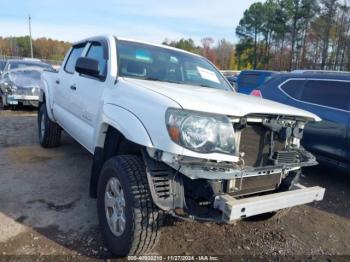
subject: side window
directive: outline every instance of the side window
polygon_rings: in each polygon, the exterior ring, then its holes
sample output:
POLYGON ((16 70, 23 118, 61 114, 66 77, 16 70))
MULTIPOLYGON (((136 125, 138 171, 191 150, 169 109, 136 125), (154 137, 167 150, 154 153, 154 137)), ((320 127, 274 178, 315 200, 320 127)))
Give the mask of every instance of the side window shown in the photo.
POLYGON ((350 110, 350 82, 338 81, 309 80, 306 84, 304 90, 302 94, 301 100, 312 103, 316 104, 335 108, 345 110, 350 110))
POLYGON ((104 52, 103 47, 100 43, 95 43, 95 42, 91 44, 91 45, 86 56, 86 57, 94 59, 98 61, 100 75, 102 76, 106 76, 107 70, 107 61, 104 56, 104 52))
POLYGON ((81 45, 79 45, 72 48, 71 52, 67 61, 65 65, 64 70, 69 73, 74 73, 75 71, 75 67, 77 59, 80 57, 85 47, 85 44, 81 45))
POLYGON ((286 82, 280 87, 285 93, 286 93, 290 96, 296 99, 300 99, 302 91, 304 86, 307 81, 305 80, 290 80, 286 82))

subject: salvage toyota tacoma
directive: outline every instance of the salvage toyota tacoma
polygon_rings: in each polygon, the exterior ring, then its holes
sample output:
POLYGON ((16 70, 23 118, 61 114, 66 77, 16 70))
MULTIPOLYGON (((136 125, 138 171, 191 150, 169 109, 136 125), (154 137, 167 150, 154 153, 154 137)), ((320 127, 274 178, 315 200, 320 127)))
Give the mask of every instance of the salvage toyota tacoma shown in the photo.
POLYGON ((99 36, 86 39, 74 44, 66 56, 59 72, 46 72, 42 74, 43 86, 40 93, 38 120, 39 141, 44 148, 59 146, 62 129, 68 133, 94 156, 91 170, 90 195, 97 198, 97 209, 102 235, 110 251, 117 256, 148 253, 156 245, 159 238, 163 217, 168 214, 180 219, 222 223, 231 223, 237 220, 266 215, 271 217, 290 207, 322 200, 325 190, 320 187, 305 187, 297 183, 302 167, 317 165, 316 159, 300 146, 305 124, 309 121, 321 121, 315 114, 274 102, 236 93, 216 67, 203 57, 170 47, 110 36, 99 36))

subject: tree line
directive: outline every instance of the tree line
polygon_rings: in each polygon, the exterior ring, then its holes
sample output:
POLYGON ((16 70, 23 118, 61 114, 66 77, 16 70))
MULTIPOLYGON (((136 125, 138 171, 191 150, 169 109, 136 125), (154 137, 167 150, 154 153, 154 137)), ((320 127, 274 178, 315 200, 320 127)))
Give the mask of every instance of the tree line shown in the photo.
MULTIPOLYGON (((263 69, 282 70, 305 69, 350 70, 350 0, 265 0, 267 1, 253 3, 244 13, 235 31, 239 41, 236 45, 224 39, 215 42, 212 37, 205 37, 197 45, 191 38, 176 40, 164 39, 163 44, 193 52, 204 56, 221 69, 263 69)), ((62 60, 71 43, 44 38, 33 39, 34 57, 51 60, 62 60)), ((30 57, 29 35, 22 37, 0 37, 0 55, 30 57)))
MULTIPOLYGON (((33 53, 35 58, 61 61, 70 47, 72 43, 61 41, 55 40, 48 38, 40 38, 36 39, 33 39, 33 53)), ((20 37, 0 37, 0 56, 30 57, 30 40, 29 36, 24 36, 20 37)))
POLYGON ((206 37, 201 40, 201 45, 196 45, 194 41, 191 38, 187 39, 174 40, 170 41, 167 39, 164 40, 162 44, 185 50, 194 53, 201 55, 205 57, 213 63, 220 69, 225 70, 229 69, 233 70, 237 68, 235 50, 234 44, 230 42, 225 39, 222 39, 215 43, 214 39, 210 37, 206 37))
POLYGON ((249 68, 283 70, 304 69, 350 70, 350 0, 268 0, 263 3, 259 2, 252 4, 245 12, 236 29, 236 34, 239 38, 239 42, 236 46, 236 52, 237 66, 240 68, 249 68))
MULTIPOLYGON (((163 44, 175 47, 205 56, 217 66, 222 69, 232 69, 236 68, 235 59, 234 45, 225 39, 222 39, 215 44, 215 41, 210 37, 206 37, 201 40, 201 45, 196 45, 194 41, 191 38, 187 39, 181 39, 177 41, 170 41, 167 39, 164 40, 163 44)), ((66 53, 71 46, 71 43, 63 41, 54 40, 49 38, 39 38, 37 39, 33 39, 33 49, 34 57, 42 59, 62 61, 66 53)), ((23 36, 19 37, 0 37, 0 58, 3 56, 26 57, 30 57, 30 40, 29 36, 23 36)))

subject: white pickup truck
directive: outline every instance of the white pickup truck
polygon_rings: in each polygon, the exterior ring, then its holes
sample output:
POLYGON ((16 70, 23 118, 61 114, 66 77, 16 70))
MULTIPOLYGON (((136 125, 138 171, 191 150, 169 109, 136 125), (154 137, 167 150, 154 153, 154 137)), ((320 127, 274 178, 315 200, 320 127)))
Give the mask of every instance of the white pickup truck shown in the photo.
POLYGON ((250 217, 265 219, 294 206, 322 200, 326 189, 318 187, 307 188, 297 183, 303 167, 317 164, 316 159, 300 146, 305 122, 321 120, 311 113, 270 101, 236 93, 215 66, 203 57, 170 47, 108 36, 101 36, 86 39, 74 44, 68 53, 59 72, 43 72, 42 77, 44 84, 40 94, 40 104, 38 118, 39 143, 44 147, 54 147, 59 145, 62 130, 66 131, 93 155, 90 186, 90 195, 97 198, 99 220, 103 236, 110 251, 118 256, 147 253, 156 245, 163 216, 169 214, 180 219, 228 223, 250 217))

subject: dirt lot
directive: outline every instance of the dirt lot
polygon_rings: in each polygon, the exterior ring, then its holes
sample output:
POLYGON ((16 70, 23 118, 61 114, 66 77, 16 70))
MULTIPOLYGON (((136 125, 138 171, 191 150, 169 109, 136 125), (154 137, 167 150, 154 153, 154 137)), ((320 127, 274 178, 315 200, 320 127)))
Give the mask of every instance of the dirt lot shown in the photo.
MULTIPOLYGON (((88 197, 89 174, 92 158, 87 151, 64 133, 62 144, 59 148, 47 150, 41 148, 38 144, 37 138, 36 115, 35 111, 1 111, 0 116, 0 255, 78 255, 82 258, 106 258, 110 256, 101 239, 96 214, 96 201, 88 197)), ((175 255, 272 255, 315 256, 322 255, 350 255, 350 176, 322 168, 305 169, 305 175, 302 179, 303 185, 320 185, 327 188, 325 199, 322 203, 294 208, 282 221, 273 220, 266 222, 240 222, 235 225, 220 226, 214 224, 181 222, 169 218, 164 228, 159 246, 154 254, 175 255)), ((340 256, 340 261, 347 258, 340 256)))

